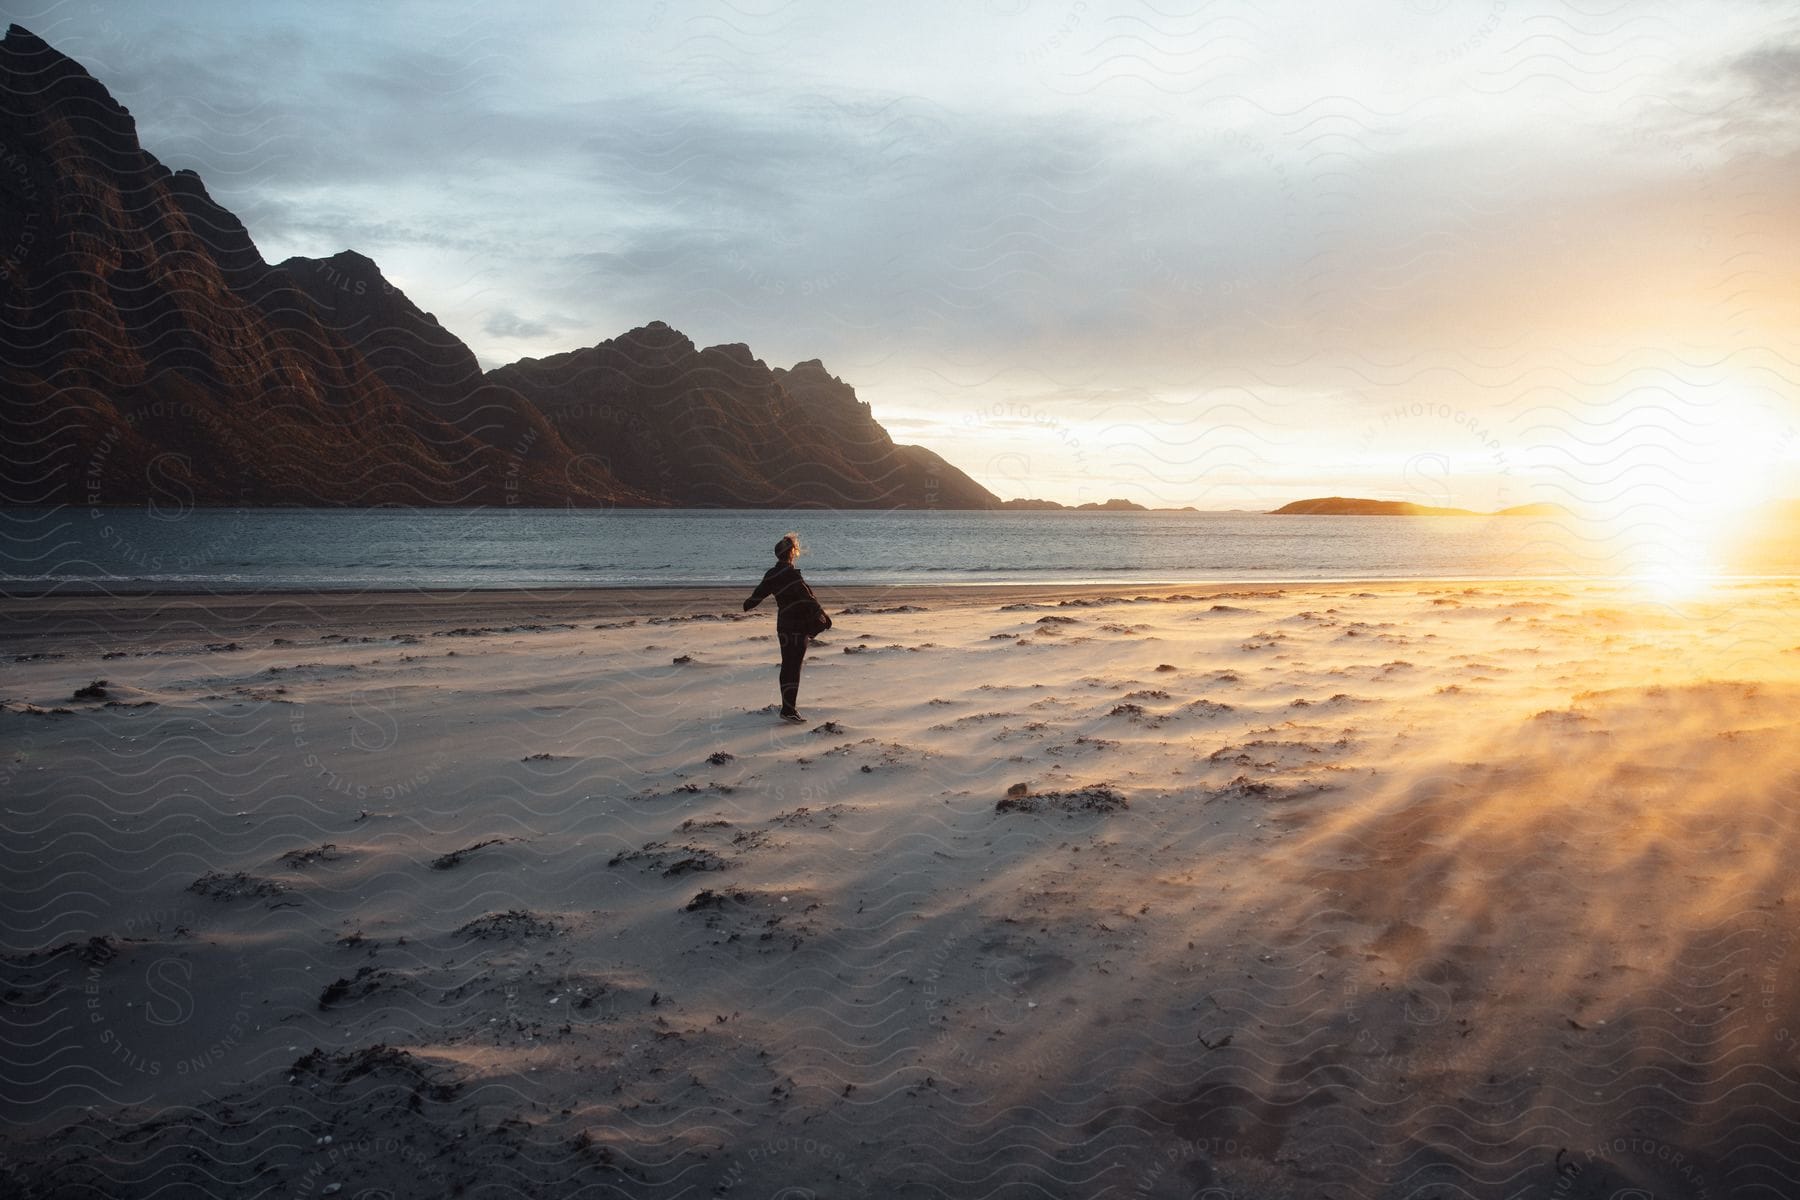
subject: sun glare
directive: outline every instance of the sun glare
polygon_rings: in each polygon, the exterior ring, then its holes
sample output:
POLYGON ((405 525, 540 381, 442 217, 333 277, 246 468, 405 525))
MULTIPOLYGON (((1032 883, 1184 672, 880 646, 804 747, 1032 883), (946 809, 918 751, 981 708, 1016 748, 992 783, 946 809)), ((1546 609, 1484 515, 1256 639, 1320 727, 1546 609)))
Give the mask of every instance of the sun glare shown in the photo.
POLYGON ((1581 439, 1584 480, 1609 528, 1605 549, 1624 576, 1635 581, 1649 594, 1664 599, 1689 598, 1706 590, 1734 568, 1734 548, 1752 532, 1775 495, 1779 465, 1791 433, 1745 390, 1713 386, 1679 396, 1663 390, 1624 396, 1597 438, 1581 439))

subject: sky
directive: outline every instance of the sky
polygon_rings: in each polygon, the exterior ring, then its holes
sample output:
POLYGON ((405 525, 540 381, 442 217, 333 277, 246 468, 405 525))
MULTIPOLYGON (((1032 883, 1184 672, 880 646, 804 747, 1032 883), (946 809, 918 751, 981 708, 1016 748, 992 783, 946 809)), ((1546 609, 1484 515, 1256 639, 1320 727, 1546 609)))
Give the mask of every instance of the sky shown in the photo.
POLYGON ((898 441, 928 445, 1001 495, 1229 510, 1335 493, 1487 509, 1547 500, 1630 515, 1800 493, 1800 13, 1789 2, 1374 0, 1346 4, 993 0, 879 6, 768 0, 751 3, 56 3, 0 3, 0 12, 84 64, 136 117, 143 144, 172 168, 190 167, 243 220, 268 260, 358 249, 490 365, 587 346, 659 318, 704 345, 740 341, 773 366, 817 357, 854 387, 898 441))

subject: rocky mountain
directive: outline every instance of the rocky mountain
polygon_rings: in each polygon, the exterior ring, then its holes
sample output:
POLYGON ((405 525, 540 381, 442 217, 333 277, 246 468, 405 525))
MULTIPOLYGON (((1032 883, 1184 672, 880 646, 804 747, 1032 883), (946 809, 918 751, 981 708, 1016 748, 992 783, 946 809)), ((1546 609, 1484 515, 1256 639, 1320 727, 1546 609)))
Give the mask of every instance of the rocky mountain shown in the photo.
POLYGON ((997 499, 926 449, 894 445, 853 390, 814 362, 772 371, 740 345, 701 349, 659 322, 588 349, 483 372, 469 348, 385 279, 373 261, 353 252, 267 264, 240 220, 213 200, 193 171, 171 171, 140 145, 132 116, 84 68, 15 24, 0 47, 0 503, 374 504, 992 506, 997 499))
POLYGON ((486 398, 516 398, 536 407, 568 445, 595 458, 627 485, 685 506, 994 507, 996 498, 935 454, 921 447, 897 446, 850 387, 813 359, 788 370, 770 368, 741 343, 698 349, 685 335, 661 322, 651 323, 593 347, 498 368, 486 375, 486 398))
POLYGON ((423 409, 504 458, 502 488, 511 504, 644 504, 657 502, 656 495, 624 486, 594 459, 586 458, 564 443, 540 412, 516 395, 488 388, 474 353, 431 314, 419 310, 366 256, 347 250, 326 259, 295 257, 283 261, 278 268, 302 291, 331 330, 354 346, 391 393, 412 406, 423 409))

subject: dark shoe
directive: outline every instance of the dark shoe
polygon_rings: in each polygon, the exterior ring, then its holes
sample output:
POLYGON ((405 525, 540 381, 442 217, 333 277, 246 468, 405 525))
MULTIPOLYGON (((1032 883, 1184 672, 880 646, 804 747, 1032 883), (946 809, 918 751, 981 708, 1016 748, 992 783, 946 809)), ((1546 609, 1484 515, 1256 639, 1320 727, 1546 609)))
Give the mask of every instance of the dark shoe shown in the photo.
POLYGON ((791 710, 787 710, 780 713, 780 719, 786 722, 797 724, 804 723, 804 719, 797 711, 791 710))

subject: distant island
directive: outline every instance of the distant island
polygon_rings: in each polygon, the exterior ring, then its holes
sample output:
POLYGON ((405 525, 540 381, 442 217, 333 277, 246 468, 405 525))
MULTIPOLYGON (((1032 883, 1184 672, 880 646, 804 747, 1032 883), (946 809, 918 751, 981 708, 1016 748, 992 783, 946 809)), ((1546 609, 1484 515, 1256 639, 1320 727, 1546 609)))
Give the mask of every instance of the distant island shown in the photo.
POLYGON ((1017 498, 1000 502, 998 508, 1010 510, 1047 511, 1063 511, 1192 512, 1199 511, 1192 506, 1184 506, 1177 508, 1151 508, 1125 499, 1115 498, 1102 502, 1089 502, 1071 506, 1050 500, 1031 498, 1017 498))
POLYGON ((1566 507, 1552 503, 1534 503, 1510 507, 1486 513, 1461 508, 1424 506, 1409 502, 1337 497, 1298 500, 1271 511, 1270 515, 1474 517, 1494 516, 1503 517, 1561 517, 1573 515, 1566 507))

